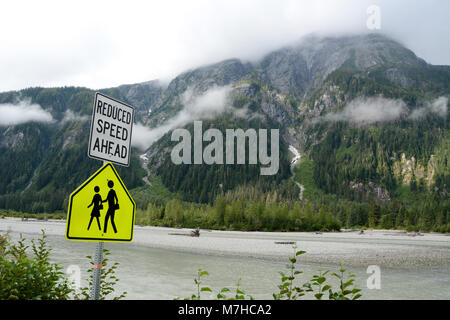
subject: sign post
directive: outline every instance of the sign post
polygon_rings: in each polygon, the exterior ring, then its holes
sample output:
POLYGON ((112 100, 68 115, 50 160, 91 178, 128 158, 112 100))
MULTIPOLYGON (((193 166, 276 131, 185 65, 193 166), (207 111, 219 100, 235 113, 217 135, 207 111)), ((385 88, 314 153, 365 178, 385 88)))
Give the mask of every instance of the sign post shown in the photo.
MULTIPOLYGON (((100 288, 101 272, 103 260, 103 256, 104 242, 97 242, 95 252, 94 259, 92 288, 91 289, 91 295, 90 299, 93 300, 98 300, 100 296, 100 288)), ((103 161, 103 165, 105 165, 107 161, 103 161)))
POLYGON ((133 231, 136 206, 120 177, 111 162, 128 167, 130 162, 132 128, 134 120, 134 109, 130 106, 100 93, 96 93, 93 109, 88 153, 89 157, 103 161, 103 166, 80 186, 70 195, 66 229, 66 239, 77 241, 97 241, 95 250, 91 294, 91 300, 98 300, 100 296, 100 284, 103 259, 104 242, 131 242, 133 238, 133 231), (103 203, 107 203, 109 209, 105 210, 103 203), (118 219, 114 218, 118 212, 118 219), (106 213, 103 218, 104 210, 106 213))
POLYGON ((97 242, 95 251, 93 271, 93 281, 91 291, 91 300, 98 300, 100 295, 100 287, 101 273, 103 257, 103 253, 104 243, 102 242, 97 242))

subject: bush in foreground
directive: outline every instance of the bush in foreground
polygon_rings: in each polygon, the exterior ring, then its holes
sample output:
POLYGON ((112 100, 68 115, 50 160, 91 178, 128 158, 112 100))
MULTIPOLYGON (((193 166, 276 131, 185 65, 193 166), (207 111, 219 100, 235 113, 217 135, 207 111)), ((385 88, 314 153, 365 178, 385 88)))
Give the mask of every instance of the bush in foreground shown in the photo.
POLYGON ((0 235, 0 300, 13 299, 64 300, 68 299, 73 290, 61 269, 61 265, 51 263, 49 258, 50 250, 46 243, 46 237, 43 231, 42 237, 36 241, 31 241, 32 256, 28 255, 27 250, 29 246, 25 245, 25 239, 21 237, 16 244, 10 243, 8 234, 4 235, 0 235))
MULTIPOLYGON (((330 272, 329 270, 323 271, 321 270, 308 281, 304 283, 298 283, 298 275, 304 273, 296 268, 297 256, 307 253, 304 251, 297 251, 296 245, 293 246, 294 251, 293 256, 289 258, 289 263, 286 267, 288 272, 279 272, 281 276, 281 282, 278 286, 279 291, 272 295, 275 300, 296 300, 304 296, 308 293, 313 294, 314 298, 318 300, 328 297, 329 300, 358 300, 362 295, 361 290, 354 285, 355 277, 353 274, 347 275, 346 270, 341 266, 337 273, 330 273, 334 278, 338 279, 338 285, 333 285, 326 276, 330 272)), ((239 280, 235 291, 228 288, 223 288, 216 294, 216 299, 221 300, 241 300, 248 299, 253 300, 252 296, 247 294, 240 286, 239 280)), ((212 293, 211 287, 203 286, 203 278, 210 274, 202 269, 198 269, 197 275, 194 279, 194 283, 196 287, 196 292, 183 300, 200 300, 202 292, 207 292, 212 293)))
MULTIPOLYGON (((51 248, 48 247, 44 231, 42 231, 42 237, 36 240, 31 240, 32 255, 28 252, 29 247, 25 243, 25 239, 21 236, 16 245, 12 243, 8 234, 4 235, 0 235, 0 300, 66 300, 70 299, 87 300, 90 298, 90 288, 92 285, 92 268, 88 269, 89 276, 87 280, 89 287, 81 287, 79 291, 72 285, 62 270, 63 268, 57 263, 51 263, 50 258, 51 248)), ((119 264, 116 262, 109 267, 108 260, 109 251, 104 249, 103 267, 101 276, 100 293, 100 299, 103 300, 110 297, 115 291, 115 286, 119 280, 114 274, 119 264)), ((117 300, 125 297, 126 291, 120 295, 111 299, 117 300)), ((92 257, 88 256, 91 265, 94 265, 92 257)))

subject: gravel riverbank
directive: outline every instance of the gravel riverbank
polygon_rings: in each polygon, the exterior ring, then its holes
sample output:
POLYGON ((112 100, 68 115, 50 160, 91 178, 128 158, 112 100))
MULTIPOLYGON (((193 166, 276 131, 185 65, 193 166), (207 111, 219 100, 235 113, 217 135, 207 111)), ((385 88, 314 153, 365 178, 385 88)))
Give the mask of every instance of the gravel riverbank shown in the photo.
MULTIPOLYGON (((343 262, 348 266, 365 266, 373 264, 386 267, 398 267, 410 269, 428 267, 450 267, 450 236, 441 234, 425 233, 419 235, 400 231, 380 230, 367 230, 361 234, 357 231, 325 233, 290 232, 252 232, 200 230, 200 237, 194 237, 172 234, 188 234, 192 230, 144 226, 135 226, 133 245, 179 251, 212 255, 231 256, 239 256, 279 261, 284 259, 292 253, 292 242, 296 242, 299 249, 308 252, 301 257, 303 262, 332 265, 343 262)), ((65 221, 51 220, 47 221, 37 220, 22 221, 16 218, 0 219, 0 232, 10 231, 27 234, 39 234, 43 228, 48 235, 55 235, 63 237, 65 232, 65 221)))

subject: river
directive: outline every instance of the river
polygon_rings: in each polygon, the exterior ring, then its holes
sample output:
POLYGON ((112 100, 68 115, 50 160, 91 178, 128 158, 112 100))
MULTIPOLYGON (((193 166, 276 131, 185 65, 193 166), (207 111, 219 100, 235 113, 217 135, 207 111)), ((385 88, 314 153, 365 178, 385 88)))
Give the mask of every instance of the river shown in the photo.
MULTIPOLYGON (((116 290, 128 292, 126 299, 162 299, 185 298, 196 292, 193 280, 198 268, 206 269, 210 275, 204 278, 204 285, 211 287, 214 292, 224 287, 234 288, 241 277, 241 287, 256 299, 271 299, 280 281, 279 271, 284 271, 288 257, 292 252, 291 246, 275 243, 281 241, 293 240, 308 253, 300 256, 298 266, 303 272, 301 279, 309 279, 320 268, 338 271, 338 261, 345 263, 346 269, 355 274, 357 286, 363 290, 363 299, 450 299, 450 236, 427 234, 415 237, 396 233, 368 232, 360 237, 355 233, 329 233, 325 234, 303 233, 228 232, 202 230, 199 238, 169 235, 176 229, 148 227, 136 227, 134 243, 105 243, 105 247, 111 251, 110 260, 120 262, 117 275, 120 280, 116 290), (375 264, 381 268, 381 289, 367 289, 367 280, 370 274, 366 273, 368 266, 375 264)), ((10 229, 12 239, 17 239, 20 231, 26 239, 39 237, 39 229, 45 229, 48 236, 48 243, 52 249, 51 259, 62 264, 65 269, 75 266, 81 270, 82 285, 86 284, 87 270, 90 265, 86 256, 94 253, 96 243, 67 241, 63 236, 65 223, 61 222, 24 222, 12 219, 1 219, 0 224, 0 233, 10 229)), ((204 298, 214 298, 210 294, 204 298)))

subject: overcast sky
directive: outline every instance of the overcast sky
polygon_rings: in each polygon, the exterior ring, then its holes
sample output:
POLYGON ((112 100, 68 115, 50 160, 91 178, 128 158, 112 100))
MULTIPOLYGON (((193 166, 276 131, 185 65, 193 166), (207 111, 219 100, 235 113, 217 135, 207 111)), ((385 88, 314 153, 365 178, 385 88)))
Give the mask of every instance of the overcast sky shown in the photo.
POLYGON ((309 33, 368 32, 366 22, 369 16, 366 11, 370 4, 378 5, 381 11, 381 29, 376 31, 393 36, 431 64, 450 64, 450 1, 417 1, 405 0, 367 1, 363 0, 333 1, 230 0, 222 1, 205 0, 155 1, 83 1, 54 1, 42 0, 36 1, 0 0, 0 92, 34 86, 58 86, 69 85, 84 86, 96 89, 146 81, 158 78, 166 80, 187 69, 233 57, 249 60, 257 59, 267 52, 297 40, 302 36, 309 33))

